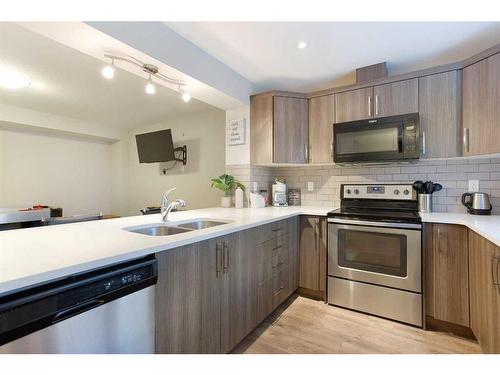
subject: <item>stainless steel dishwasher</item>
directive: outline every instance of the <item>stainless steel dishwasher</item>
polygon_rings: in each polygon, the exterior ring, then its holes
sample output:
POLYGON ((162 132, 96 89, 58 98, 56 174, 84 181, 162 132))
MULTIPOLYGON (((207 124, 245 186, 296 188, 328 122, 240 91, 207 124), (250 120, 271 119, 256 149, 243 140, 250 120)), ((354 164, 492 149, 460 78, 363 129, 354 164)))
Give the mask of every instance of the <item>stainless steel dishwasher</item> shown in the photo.
POLYGON ((0 353, 154 353, 155 330, 154 301, 154 290, 157 279, 157 263, 153 256, 75 275, 0 297, 0 353))

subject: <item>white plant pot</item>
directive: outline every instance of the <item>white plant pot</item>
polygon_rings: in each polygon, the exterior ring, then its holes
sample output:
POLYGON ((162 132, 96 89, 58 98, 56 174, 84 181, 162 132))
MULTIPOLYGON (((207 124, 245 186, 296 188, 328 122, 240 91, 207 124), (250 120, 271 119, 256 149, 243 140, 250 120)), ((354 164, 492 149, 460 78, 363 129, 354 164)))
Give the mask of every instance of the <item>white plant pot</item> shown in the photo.
POLYGON ((221 200, 221 207, 226 208, 230 208, 231 206, 231 197, 222 197, 221 200))

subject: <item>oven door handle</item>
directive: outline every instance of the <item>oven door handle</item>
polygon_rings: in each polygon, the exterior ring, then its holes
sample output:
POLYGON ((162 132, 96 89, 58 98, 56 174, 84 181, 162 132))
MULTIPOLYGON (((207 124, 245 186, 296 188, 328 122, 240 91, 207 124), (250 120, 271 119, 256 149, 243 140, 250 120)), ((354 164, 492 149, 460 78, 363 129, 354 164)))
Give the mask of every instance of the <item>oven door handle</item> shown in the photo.
POLYGON ((398 228, 421 229, 423 225, 416 223, 406 223, 384 222, 367 221, 359 220, 342 219, 334 218, 328 218, 328 223, 337 224, 361 225, 366 226, 383 227, 398 228))

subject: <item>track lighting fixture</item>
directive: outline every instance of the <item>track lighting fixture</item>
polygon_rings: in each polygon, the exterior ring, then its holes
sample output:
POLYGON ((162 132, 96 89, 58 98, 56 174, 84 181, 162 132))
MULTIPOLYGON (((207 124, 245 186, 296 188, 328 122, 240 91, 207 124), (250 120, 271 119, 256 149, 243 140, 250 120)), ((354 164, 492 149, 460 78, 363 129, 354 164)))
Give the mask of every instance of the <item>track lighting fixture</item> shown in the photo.
POLYGON ((111 79, 114 77, 115 65, 115 60, 127 62, 140 68, 149 76, 145 88, 145 92, 150 95, 156 94, 156 88, 152 80, 152 76, 165 82, 172 85, 177 86, 179 94, 184 102, 187 102, 191 100, 191 96, 188 92, 183 91, 181 87, 187 84, 183 81, 168 77, 160 72, 159 71, 158 67, 152 64, 146 64, 135 58, 130 56, 124 57, 107 54, 103 57, 111 59, 111 63, 104 67, 101 73, 107 79, 111 79))

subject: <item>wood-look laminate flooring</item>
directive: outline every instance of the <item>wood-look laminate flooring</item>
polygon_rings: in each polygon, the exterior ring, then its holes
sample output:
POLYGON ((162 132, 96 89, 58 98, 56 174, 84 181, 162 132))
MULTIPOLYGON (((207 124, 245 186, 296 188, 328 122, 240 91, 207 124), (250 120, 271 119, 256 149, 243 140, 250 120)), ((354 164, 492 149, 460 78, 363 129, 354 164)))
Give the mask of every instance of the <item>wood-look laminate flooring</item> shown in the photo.
POLYGON ((276 354, 283 353, 308 354, 321 353, 325 354, 372 353, 405 353, 409 354, 424 353, 482 353, 477 342, 446 333, 427 331, 388 320, 328 305, 321 302, 298 296, 294 294, 281 306, 267 318, 234 349, 232 353, 243 354, 276 354))

